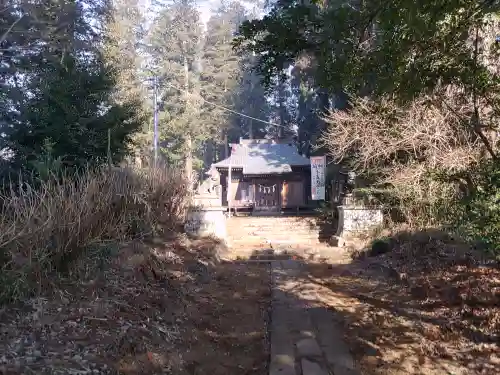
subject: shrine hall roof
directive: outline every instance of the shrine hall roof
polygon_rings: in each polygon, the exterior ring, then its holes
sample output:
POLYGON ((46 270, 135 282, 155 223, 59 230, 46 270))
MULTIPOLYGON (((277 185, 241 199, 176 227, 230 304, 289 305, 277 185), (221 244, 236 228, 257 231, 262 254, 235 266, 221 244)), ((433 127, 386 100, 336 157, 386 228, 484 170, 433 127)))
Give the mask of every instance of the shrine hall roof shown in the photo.
POLYGON ((279 174, 291 172, 291 167, 304 166, 310 166, 310 159, 298 154, 296 147, 290 143, 276 143, 265 140, 267 142, 259 142, 259 139, 254 142, 245 141, 243 144, 234 144, 232 147, 233 150, 230 157, 214 164, 213 167, 226 168, 230 166, 233 168, 241 168, 244 174, 250 175, 267 174, 279 174))

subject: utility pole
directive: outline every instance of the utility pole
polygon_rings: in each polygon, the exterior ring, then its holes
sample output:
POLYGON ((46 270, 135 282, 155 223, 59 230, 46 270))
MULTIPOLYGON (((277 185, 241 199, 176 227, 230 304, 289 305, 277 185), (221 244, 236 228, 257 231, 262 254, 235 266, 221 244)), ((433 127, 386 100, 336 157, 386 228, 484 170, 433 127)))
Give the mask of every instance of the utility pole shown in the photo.
MULTIPOLYGON (((249 105, 250 107, 250 112, 253 116, 253 110, 254 106, 253 105, 254 85, 254 78, 255 77, 251 76, 251 84, 250 101, 249 105)), ((253 128, 253 119, 249 119, 249 139, 254 139, 253 128)))
POLYGON ((154 100, 154 135, 153 139, 154 159, 154 168, 156 169, 157 165, 158 147, 158 114, 157 81, 157 76, 153 77, 154 100))
MULTIPOLYGON (((250 92, 250 99, 251 97, 250 104, 250 108, 251 112, 250 112, 253 116, 253 108, 254 110, 253 101, 254 94, 255 80, 256 77, 253 72, 250 76, 250 87, 251 85, 250 92)), ((253 119, 249 119, 249 139, 254 139, 253 128, 253 119)), ((255 51, 252 51, 252 58, 253 56, 252 62, 254 62, 255 58, 255 51)))

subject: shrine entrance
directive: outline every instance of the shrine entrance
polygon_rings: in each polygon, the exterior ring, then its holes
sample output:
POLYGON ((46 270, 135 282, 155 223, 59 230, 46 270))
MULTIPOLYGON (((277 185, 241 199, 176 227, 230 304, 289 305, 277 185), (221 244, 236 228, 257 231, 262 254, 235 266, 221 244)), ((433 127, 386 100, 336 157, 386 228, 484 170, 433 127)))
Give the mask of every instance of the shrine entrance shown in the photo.
POLYGON ((280 192, 281 186, 279 180, 271 179, 258 179, 254 180, 255 194, 255 202, 254 211, 265 211, 278 212, 280 209, 280 192))

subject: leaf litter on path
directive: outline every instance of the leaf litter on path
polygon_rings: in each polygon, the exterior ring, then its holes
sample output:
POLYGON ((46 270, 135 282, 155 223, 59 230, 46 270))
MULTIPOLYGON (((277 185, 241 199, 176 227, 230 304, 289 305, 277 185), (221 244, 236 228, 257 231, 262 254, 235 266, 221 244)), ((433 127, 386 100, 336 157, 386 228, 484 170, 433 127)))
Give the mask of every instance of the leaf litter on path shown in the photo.
POLYGON ((152 244, 130 243, 106 260, 107 265, 100 268, 88 263, 95 260, 82 259, 71 274, 57 280, 57 286, 42 295, 22 303, 0 307, 0 373, 11 374, 207 374, 214 375, 232 373, 264 374, 267 361, 266 323, 269 300, 269 273, 265 266, 248 266, 218 263, 212 251, 216 245, 206 241, 184 241, 158 241, 152 244))
POLYGON ((384 374, 396 375, 411 374, 439 375, 444 374, 465 375, 486 374, 500 374, 500 270, 497 263, 484 261, 480 255, 459 244, 447 243, 429 238, 423 243, 402 242, 386 254, 356 260, 349 264, 310 264, 304 277, 315 284, 322 302, 333 310, 344 328, 345 336, 365 375, 384 374))

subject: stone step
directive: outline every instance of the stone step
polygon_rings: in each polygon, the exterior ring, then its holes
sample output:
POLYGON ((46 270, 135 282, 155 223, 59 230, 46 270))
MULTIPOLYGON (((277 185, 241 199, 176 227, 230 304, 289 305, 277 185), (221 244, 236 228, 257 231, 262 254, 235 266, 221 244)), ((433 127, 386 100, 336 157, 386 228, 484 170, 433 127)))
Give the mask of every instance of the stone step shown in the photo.
POLYGON ((249 227, 245 228, 237 227, 225 227, 229 230, 249 232, 255 231, 276 232, 284 232, 282 231, 291 232, 302 232, 306 231, 310 232, 329 231, 333 231, 337 229, 335 227, 315 228, 305 228, 307 227, 294 228, 275 226, 277 227, 249 227))
MULTIPOLYGON (((225 257, 256 258, 262 258, 272 256, 284 256, 297 255, 309 258, 324 258, 327 251, 317 251, 314 249, 320 246, 308 246, 303 244, 296 247, 288 247, 282 246, 283 250, 279 250, 279 246, 277 246, 268 251, 268 248, 264 247, 249 246, 245 247, 241 247, 233 248, 225 257)), ((332 256, 335 256, 335 252, 331 251, 332 256)))
POLYGON ((313 218, 305 218, 301 219, 291 218, 267 217, 261 218, 263 217, 250 217, 252 218, 244 217, 231 217, 226 220, 235 223, 320 223, 324 221, 313 218))
POLYGON ((305 218, 254 217, 250 218, 230 218, 227 222, 227 227, 228 241, 233 247, 248 246, 262 246, 262 244, 270 243, 276 245, 291 246, 295 245, 316 247, 329 241, 332 236, 336 233, 336 228, 332 225, 322 225, 313 218, 305 218))
POLYGON ((268 237, 289 239, 298 238, 317 238, 330 237, 334 234, 327 233, 311 232, 296 232, 292 233, 274 232, 257 232, 245 233, 237 232, 233 233, 229 232, 227 238, 233 238, 237 239, 242 238, 270 238, 268 237))
POLYGON ((256 231, 268 231, 266 232, 273 231, 273 232, 280 231, 323 231, 334 230, 337 228, 329 227, 322 228, 314 227, 283 227, 279 226, 271 227, 263 227, 259 226, 251 227, 234 227, 228 226, 226 227, 228 230, 243 231, 247 232, 256 231))
POLYGON ((269 243, 274 244, 272 243, 279 244, 291 244, 289 245, 298 244, 313 244, 326 243, 326 238, 325 240, 317 239, 294 239, 290 240, 288 239, 266 239, 262 240, 228 240, 228 243, 233 245, 248 244, 256 245, 269 243))
POLYGON ((324 224, 321 222, 313 220, 303 221, 291 221, 269 220, 244 220, 240 221, 231 219, 226 219, 227 223, 243 225, 249 225, 262 224, 262 225, 271 224, 295 225, 308 224, 306 225, 313 224, 324 224))
POLYGON ((296 235, 294 234, 301 235, 328 233, 335 233, 335 230, 316 230, 306 229, 294 230, 282 229, 284 230, 278 229, 268 230, 256 228, 249 230, 235 230, 227 229, 228 234, 242 235, 240 234, 253 235, 258 235, 262 234, 267 235, 271 234, 284 235, 296 235))
POLYGON ((249 222, 251 221, 241 222, 235 222, 230 219, 226 221, 228 226, 229 225, 245 226, 266 225, 270 225, 293 226, 307 226, 316 225, 314 226, 324 225, 323 223, 319 223, 314 221, 300 222, 289 222, 271 221, 267 221, 265 222, 261 221, 249 222))
POLYGON ((331 229, 320 230, 316 229, 308 229, 304 228, 298 229, 293 230, 284 228, 283 229, 279 228, 272 228, 267 229, 261 228, 253 228, 246 230, 239 229, 234 231, 232 228, 227 228, 228 232, 232 232, 237 234, 242 233, 256 233, 254 234, 262 233, 269 234, 267 233, 288 234, 293 234, 298 233, 296 234, 317 233, 327 233, 334 232, 333 228, 331 229))
POLYGON ((241 224, 245 225, 246 224, 267 224, 271 223, 276 224, 284 224, 288 225, 301 224, 324 224, 324 222, 323 221, 313 220, 281 220, 277 219, 263 220, 235 220, 231 218, 228 218, 227 221, 228 223, 241 224))
POLYGON ((227 224, 242 225, 286 225, 290 226, 297 225, 323 225, 323 223, 320 223, 315 221, 293 222, 289 222, 269 221, 265 222, 259 221, 253 222, 247 221, 249 222, 233 222, 233 221, 229 219, 230 220, 226 220, 227 224))
POLYGON ((227 230, 228 235, 241 236, 250 236, 255 235, 257 236, 266 235, 264 236, 273 235, 294 236, 295 235, 301 236, 306 235, 332 235, 337 232, 333 230, 322 231, 318 230, 296 230, 292 231, 286 230, 251 230, 247 231, 237 230, 231 230, 227 230))
POLYGON ((317 239, 315 240, 269 240, 259 241, 237 240, 227 241, 232 246, 249 245, 256 246, 269 244, 286 245, 316 245, 324 243, 317 239))
POLYGON ((226 223, 226 226, 232 228, 291 228, 289 229, 296 228, 308 228, 306 229, 314 228, 321 229, 319 228, 324 228, 335 227, 332 225, 325 225, 323 226, 310 224, 294 225, 271 224, 247 225, 239 225, 226 223))
POLYGON ((281 238, 326 238, 335 235, 335 232, 326 232, 310 231, 299 232, 295 231, 293 232, 281 232, 253 231, 255 232, 228 231, 228 238, 240 238, 245 237, 266 238, 270 237, 281 238))
POLYGON ((306 230, 293 230, 295 231, 287 230, 251 230, 247 231, 237 230, 229 230, 228 228, 227 232, 229 236, 237 236, 235 237, 244 236, 267 236, 271 235, 286 236, 302 236, 317 235, 315 236, 322 235, 333 235, 337 232, 333 231, 306 230))

